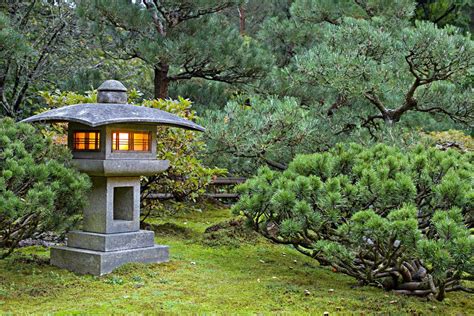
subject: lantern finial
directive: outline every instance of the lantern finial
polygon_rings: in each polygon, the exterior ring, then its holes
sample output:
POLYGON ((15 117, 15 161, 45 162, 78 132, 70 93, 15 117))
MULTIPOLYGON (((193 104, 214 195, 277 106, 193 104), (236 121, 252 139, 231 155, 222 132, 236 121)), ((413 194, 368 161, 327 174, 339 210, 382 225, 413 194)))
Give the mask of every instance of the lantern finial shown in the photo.
POLYGON ((127 90, 125 86, 119 81, 115 80, 108 80, 102 83, 98 89, 98 93, 97 100, 98 103, 108 103, 127 104, 127 90))

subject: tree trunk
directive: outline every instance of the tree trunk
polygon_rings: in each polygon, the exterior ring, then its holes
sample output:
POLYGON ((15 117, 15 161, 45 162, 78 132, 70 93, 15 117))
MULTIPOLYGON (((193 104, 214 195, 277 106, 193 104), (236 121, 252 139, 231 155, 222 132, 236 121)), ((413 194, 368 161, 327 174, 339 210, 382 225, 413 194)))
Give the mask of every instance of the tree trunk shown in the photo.
POLYGON ((244 5, 240 5, 238 9, 239 13, 239 30, 241 35, 243 35, 245 34, 246 26, 246 21, 245 10, 244 5))
POLYGON ((159 63, 154 69, 154 96, 157 100, 159 98, 164 99, 168 97, 169 77, 168 79, 169 64, 159 63))

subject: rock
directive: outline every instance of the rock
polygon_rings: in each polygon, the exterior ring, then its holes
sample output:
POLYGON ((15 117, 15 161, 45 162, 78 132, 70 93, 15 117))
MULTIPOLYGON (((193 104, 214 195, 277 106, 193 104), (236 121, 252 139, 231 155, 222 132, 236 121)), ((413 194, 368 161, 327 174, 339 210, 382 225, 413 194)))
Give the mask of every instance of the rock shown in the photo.
POLYGON ((192 261, 189 263, 192 265, 196 265, 196 262, 192 261))
POLYGON ((305 289, 304 292, 305 295, 307 296, 311 295, 311 292, 309 290, 305 289))
POLYGON ((49 247, 58 245, 65 242, 64 237, 65 236, 60 236, 56 234, 53 232, 43 232, 45 233, 34 234, 32 238, 28 238, 20 241, 19 243, 19 247, 25 247, 38 245, 39 246, 49 247))
POLYGON ((334 291, 334 289, 329 289, 328 291, 329 293, 333 293, 334 291))
POLYGON ((329 312, 327 311, 326 310, 323 314, 323 316, 329 316, 329 312))
POLYGON ((394 304, 398 302, 397 300, 393 300, 388 303, 393 304, 394 304))
POLYGON ((421 281, 425 278, 427 274, 427 270, 422 265, 413 276, 413 280, 417 281, 421 281))

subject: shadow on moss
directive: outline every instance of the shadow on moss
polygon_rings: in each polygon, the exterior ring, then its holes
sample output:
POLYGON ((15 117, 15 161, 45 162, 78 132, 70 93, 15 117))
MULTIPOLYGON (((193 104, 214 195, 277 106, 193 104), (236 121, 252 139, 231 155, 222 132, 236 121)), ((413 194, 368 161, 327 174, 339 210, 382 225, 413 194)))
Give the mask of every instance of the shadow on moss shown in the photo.
POLYGON ((180 226, 176 224, 167 222, 162 224, 153 224, 145 223, 141 224, 141 229, 150 230, 155 232, 155 236, 160 236, 175 237, 184 238, 188 239, 198 237, 198 233, 189 228, 180 226))
POLYGON ((202 244, 213 247, 222 246, 238 247, 243 244, 257 244, 261 238, 258 233, 251 229, 244 218, 236 218, 228 221, 225 221, 211 226, 206 229, 202 237, 202 244))

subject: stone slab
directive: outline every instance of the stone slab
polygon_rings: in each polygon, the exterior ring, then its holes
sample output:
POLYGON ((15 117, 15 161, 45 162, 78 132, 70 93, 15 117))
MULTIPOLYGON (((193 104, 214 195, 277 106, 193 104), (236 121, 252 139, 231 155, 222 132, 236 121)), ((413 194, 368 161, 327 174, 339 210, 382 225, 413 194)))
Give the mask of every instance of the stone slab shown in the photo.
POLYGON ((169 250, 168 246, 158 245, 150 247, 108 252, 102 252, 69 247, 51 247, 51 257, 50 261, 52 265, 80 274, 90 274, 98 276, 104 275, 110 273, 115 269, 127 263, 135 262, 146 263, 159 263, 169 261, 169 250))
POLYGON ((141 248, 154 246, 154 232, 152 231, 141 230, 137 232, 133 232, 112 234, 105 234, 77 231, 73 231, 68 234, 67 246, 69 247, 85 249, 105 252, 121 250, 141 248))
POLYGON ((79 170, 93 176, 143 176, 152 175, 166 170, 169 166, 169 162, 168 160, 122 159, 101 160, 89 159, 73 159, 73 162, 79 170))

